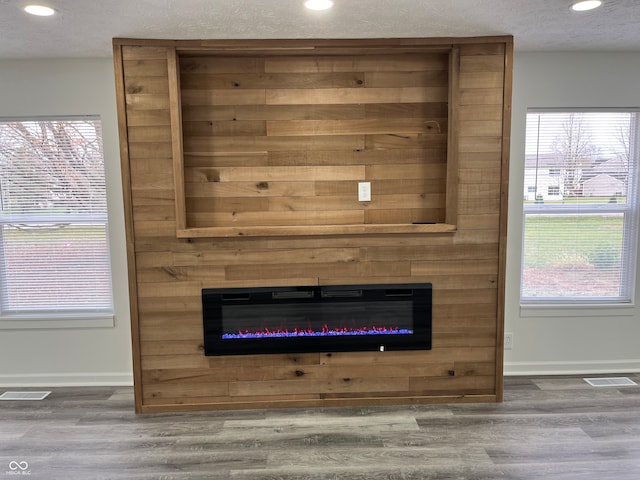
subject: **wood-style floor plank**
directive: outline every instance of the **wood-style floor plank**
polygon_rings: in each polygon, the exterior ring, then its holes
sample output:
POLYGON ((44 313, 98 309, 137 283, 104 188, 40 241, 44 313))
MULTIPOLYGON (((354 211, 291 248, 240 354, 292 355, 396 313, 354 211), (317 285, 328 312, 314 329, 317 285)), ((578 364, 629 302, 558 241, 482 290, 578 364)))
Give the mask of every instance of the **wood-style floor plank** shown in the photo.
MULTIPOLYGON (((0 401, 0 478, 23 476, 46 480, 133 479, 336 480, 413 480, 436 479, 481 480, 502 479, 525 480, 638 480, 640 469, 640 386, 598 388, 587 385, 581 377, 506 377, 504 404, 460 404, 335 408, 247 410, 141 415, 133 413, 133 394, 130 388, 115 387, 55 388, 44 401, 0 401), (29 464, 24 474, 19 468, 29 464)), ((640 374, 626 375, 640 384, 640 374)))

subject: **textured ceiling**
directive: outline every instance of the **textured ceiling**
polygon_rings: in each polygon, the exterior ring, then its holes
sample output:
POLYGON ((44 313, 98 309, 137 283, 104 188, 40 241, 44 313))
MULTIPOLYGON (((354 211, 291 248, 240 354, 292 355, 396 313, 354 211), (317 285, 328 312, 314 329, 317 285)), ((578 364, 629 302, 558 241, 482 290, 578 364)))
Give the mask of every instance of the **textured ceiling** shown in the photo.
POLYGON ((27 0, 0 0, 0 58, 107 57, 112 55, 111 41, 113 37, 178 39, 373 38, 514 35, 516 50, 525 51, 575 50, 590 51, 640 50, 640 0, 604 0, 603 7, 589 12, 577 13, 569 9, 572 0, 334 0, 334 9, 322 12, 313 12, 304 8, 302 0, 47 0, 41 1, 59 11, 54 17, 40 18, 27 15, 21 10, 27 0))

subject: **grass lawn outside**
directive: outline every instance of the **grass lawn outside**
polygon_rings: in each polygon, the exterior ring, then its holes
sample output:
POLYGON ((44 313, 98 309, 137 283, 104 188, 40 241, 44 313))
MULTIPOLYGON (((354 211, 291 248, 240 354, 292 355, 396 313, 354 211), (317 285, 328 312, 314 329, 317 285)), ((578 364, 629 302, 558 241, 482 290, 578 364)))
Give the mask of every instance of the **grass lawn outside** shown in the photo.
POLYGON ((574 215, 560 214, 527 214, 525 218, 524 241, 525 248, 523 260, 522 297, 563 297, 620 296, 622 268, 621 262, 623 249, 623 213, 574 215))

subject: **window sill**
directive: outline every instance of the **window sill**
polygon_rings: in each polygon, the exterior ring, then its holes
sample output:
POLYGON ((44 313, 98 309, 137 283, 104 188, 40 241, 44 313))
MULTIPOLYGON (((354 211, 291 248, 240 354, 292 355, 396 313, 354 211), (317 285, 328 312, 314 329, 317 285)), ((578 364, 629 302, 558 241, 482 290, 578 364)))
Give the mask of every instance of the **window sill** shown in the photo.
POLYGON ((58 316, 54 315, 43 316, 33 315, 12 315, 0 316, 0 330, 21 330, 44 329, 102 328, 111 328, 115 326, 114 314, 104 314, 92 315, 86 314, 84 315, 62 315, 58 316))
POLYGON ((599 304, 587 305, 583 304, 577 305, 553 305, 549 304, 533 305, 520 305, 520 316, 523 318, 530 317, 535 318, 564 317, 601 317, 634 316, 637 312, 635 304, 631 303, 613 303, 609 304, 599 304))

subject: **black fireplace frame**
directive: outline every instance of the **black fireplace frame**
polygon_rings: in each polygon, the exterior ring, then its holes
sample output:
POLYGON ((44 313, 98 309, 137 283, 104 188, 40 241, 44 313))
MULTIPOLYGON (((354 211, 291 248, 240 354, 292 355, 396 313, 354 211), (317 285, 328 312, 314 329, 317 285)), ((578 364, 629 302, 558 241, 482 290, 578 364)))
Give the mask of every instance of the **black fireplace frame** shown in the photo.
POLYGON ((428 282, 407 284, 342 285, 311 286, 202 289, 203 324, 204 336, 204 352, 207 356, 327 352, 420 350, 430 350, 432 341, 432 285, 428 282), (299 337, 223 339, 223 306, 244 305, 261 305, 297 302, 312 303, 327 302, 336 303, 365 301, 406 302, 410 298, 412 302, 413 326, 411 334, 299 337))

